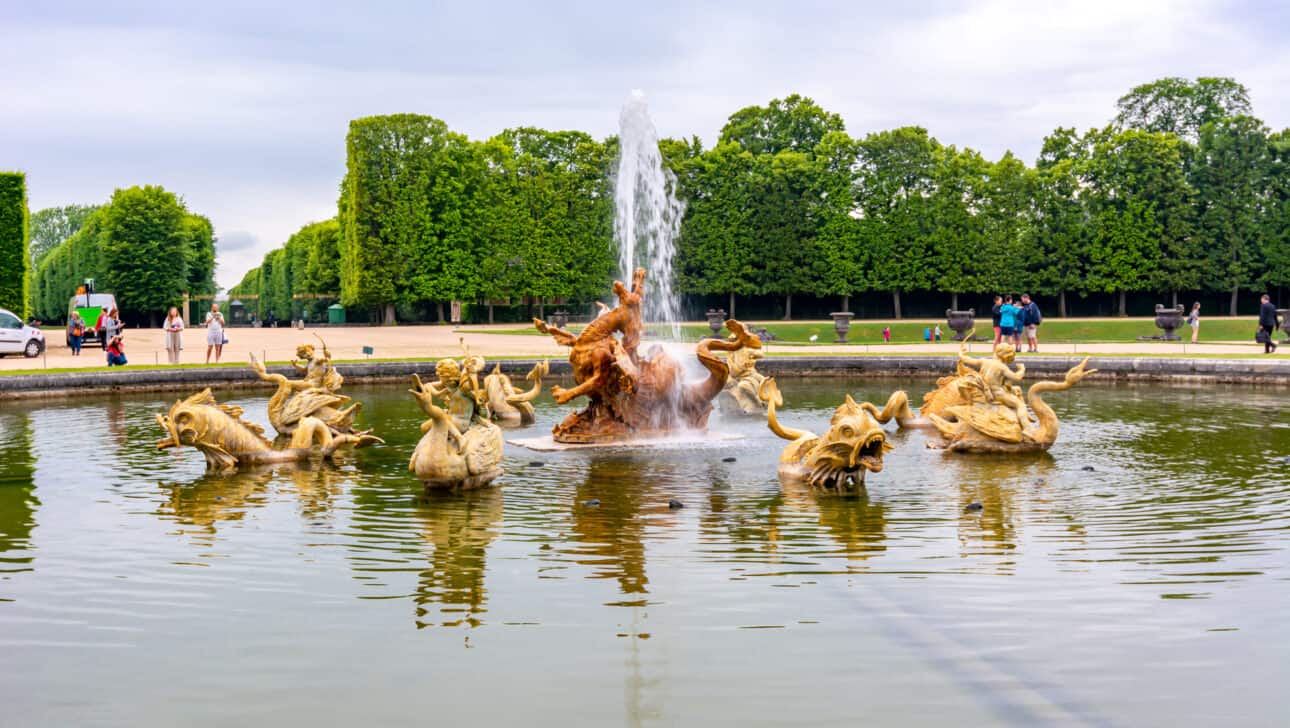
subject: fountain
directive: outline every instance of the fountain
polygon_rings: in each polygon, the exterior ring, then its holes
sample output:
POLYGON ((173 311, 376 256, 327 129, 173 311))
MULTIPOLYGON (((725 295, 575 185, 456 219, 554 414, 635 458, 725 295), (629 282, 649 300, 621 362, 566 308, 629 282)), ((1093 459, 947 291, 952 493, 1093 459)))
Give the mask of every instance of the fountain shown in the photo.
POLYGON ((730 374, 726 363, 711 352, 761 348, 761 341, 735 320, 724 322, 734 340, 704 339, 694 351, 699 364, 707 371, 704 380, 685 383, 681 361, 670 352, 677 347, 655 344, 640 352, 646 321, 665 323, 674 342, 680 339, 679 306, 672 284, 675 241, 684 207, 675 196, 675 177, 663 166, 657 136, 642 93, 632 93, 620 115, 620 155, 615 182, 616 213, 614 227, 622 278, 612 285, 619 304, 603 312, 576 336, 561 327, 534 318, 535 327, 571 349, 570 357, 576 385, 571 388, 553 387, 554 400, 561 405, 586 395, 590 405, 570 415, 552 430, 553 441, 578 446, 660 436, 677 430, 704 430, 715 397, 722 392, 730 374), (646 296, 645 283, 648 277, 652 290, 646 296))

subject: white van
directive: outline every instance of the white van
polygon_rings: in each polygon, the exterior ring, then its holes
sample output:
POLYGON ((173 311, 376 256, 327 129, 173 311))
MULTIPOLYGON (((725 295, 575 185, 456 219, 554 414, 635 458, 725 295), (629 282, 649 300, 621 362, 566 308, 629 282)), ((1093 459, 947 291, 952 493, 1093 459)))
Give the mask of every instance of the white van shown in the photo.
MULTIPOLYGON (((93 342, 103 346, 107 343, 101 339, 102 333, 96 328, 99 317, 117 307, 114 295, 110 293, 85 293, 81 292, 71 297, 69 305, 68 318, 69 322, 72 311, 79 313, 86 326, 83 344, 87 345, 93 342)), ((66 341, 70 347, 70 335, 66 341)))
POLYGON ((0 355, 21 353, 30 358, 34 358, 44 351, 46 343, 43 333, 40 329, 27 325, 17 316, 8 310, 0 309, 0 355))

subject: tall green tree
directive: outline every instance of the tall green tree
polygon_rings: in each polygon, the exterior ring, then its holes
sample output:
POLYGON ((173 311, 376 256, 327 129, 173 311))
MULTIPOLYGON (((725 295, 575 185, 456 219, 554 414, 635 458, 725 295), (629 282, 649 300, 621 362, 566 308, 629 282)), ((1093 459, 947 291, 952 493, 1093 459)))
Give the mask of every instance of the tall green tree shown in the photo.
POLYGON ((1260 255, 1262 263, 1262 275, 1258 278, 1265 287, 1290 287, 1290 128, 1268 136, 1268 163, 1265 170, 1266 204, 1260 219, 1262 230, 1260 237, 1262 244, 1260 255))
POLYGON ((809 98, 794 94, 782 99, 775 99, 765 106, 749 106, 732 114, 720 133, 719 143, 736 142, 754 155, 767 154, 773 155, 786 150, 813 155, 816 146, 831 132, 845 132, 845 126, 840 116, 825 110, 809 98))
POLYGON ((1262 278, 1260 255, 1265 246, 1262 208, 1267 196, 1268 173, 1273 164, 1266 126, 1250 116, 1236 116, 1209 122, 1202 126, 1193 173, 1194 184, 1199 200, 1199 231, 1200 249, 1206 251, 1208 282, 1213 287, 1230 293, 1230 315, 1236 315, 1239 291, 1253 289, 1262 278))
POLYGON ((1058 316, 1067 316, 1066 293, 1081 290, 1085 279, 1088 223, 1089 215, 1082 194, 1082 175, 1089 160, 1090 150, 1074 129, 1059 128, 1045 138, 1036 167, 1035 186, 1035 217, 1027 232, 1027 240, 1024 246, 1026 258, 1030 263, 1030 286, 1036 293, 1058 296, 1058 316))
POLYGON ((178 303, 189 288, 188 263, 191 252, 193 225, 187 222, 187 211, 175 195, 157 185, 116 190, 104 211, 98 240, 101 289, 113 292, 122 311, 146 316, 156 326, 161 311, 178 303))
POLYGON ((80 205, 75 204, 59 207, 53 207, 40 210, 31 214, 30 223, 30 251, 32 270, 36 268, 42 259, 56 246, 69 238, 81 228, 90 214, 101 206, 94 205, 80 205))
POLYGON ((29 237, 27 197, 25 175, 20 172, 0 172, 0 306, 8 308, 22 317, 27 316, 30 261, 28 246, 29 237))

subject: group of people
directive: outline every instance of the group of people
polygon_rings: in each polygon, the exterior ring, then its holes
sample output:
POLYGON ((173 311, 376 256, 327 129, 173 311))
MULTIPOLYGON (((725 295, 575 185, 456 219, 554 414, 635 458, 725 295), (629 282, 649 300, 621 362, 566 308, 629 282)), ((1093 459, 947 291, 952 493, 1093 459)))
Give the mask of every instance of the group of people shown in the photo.
POLYGON ((98 339, 101 349, 105 352, 108 366, 118 366, 127 364, 123 351, 122 336, 124 325, 120 317, 118 309, 114 307, 109 310, 102 312, 92 327, 81 317, 79 311, 73 311, 69 319, 67 330, 69 346, 74 356, 80 356, 86 336, 93 331, 98 339))
MULTIPOLYGON (((218 303, 213 302, 203 321, 203 325, 206 329, 207 348, 206 353, 206 363, 209 364, 213 352, 216 364, 220 361, 223 346, 229 342, 224 331, 226 323, 218 303)), ((165 338, 164 342, 170 364, 179 364, 182 348, 182 333, 185 327, 182 317, 176 307, 170 307, 163 326, 165 338)))
MULTIPOLYGON (((128 362, 125 356, 122 333, 124 325, 115 307, 101 315, 93 327, 89 326, 76 310, 70 314, 67 329, 69 346, 74 356, 80 356, 86 335, 94 331, 106 356, 108 366, 125 366, 128 362)), ((212 352, 217 364, 220 360, 223 346, 228 342, 224 332, 225 320, 218 303, 213 303, 203 322, 207 332, 206 364, 210 363, 212 352)), ((182 348, 182 333, 185 327, 178 308, 171 306, 163 323, 164 343, 170 365, 180 363, 180 352, 182 348)))
POLYGON ((1001 342, 1010 342, 1017 351, 1021 351, 1021 343, 1024 335, 1028 352, 1038 352, 1037 328, 1042 324, 1042 314, 1036 302, 1027 294, 1022 294, 1017 302, 1011 295, 1001 296, 996 294, 992 310, 992 321, 995 334, 993 344, 997 348, 1001 342))

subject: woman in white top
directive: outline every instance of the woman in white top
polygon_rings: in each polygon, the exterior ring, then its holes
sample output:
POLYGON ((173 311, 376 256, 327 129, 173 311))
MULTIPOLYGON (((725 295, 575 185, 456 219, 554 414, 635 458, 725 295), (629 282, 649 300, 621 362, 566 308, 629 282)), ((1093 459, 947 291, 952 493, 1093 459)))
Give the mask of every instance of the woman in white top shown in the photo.
POLYGON ((179 364, 179 353, 182 348, 182 332, 185 324, 179 314, 177 307, 172 306, 169 310, 164 324, 165 338, 165 345, 168 355, 169 364, 179 364))
POLYGON ((1187 321, 1192 329, 1191 343, 1195 344, 1198 340, 1200 321, 1200 303, 1195 301, 1187 321))
POLYGON ((207 342, 206 363, 209 364, 212 350, 214 350, 216 363, 219 363, 224 341, 224 335, 223 330, 225 321, 217 303, 212 303, 211 309, 206 315, 204 322, 207 332, 207 342))

